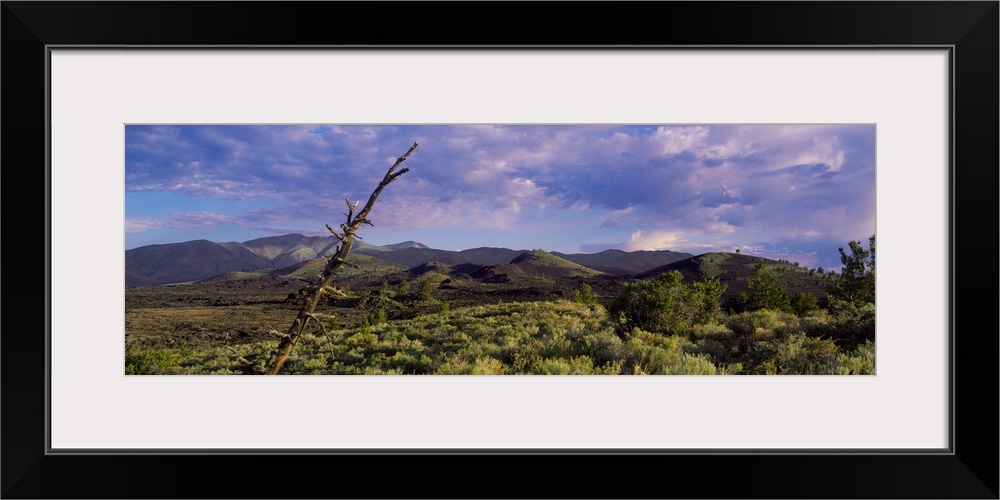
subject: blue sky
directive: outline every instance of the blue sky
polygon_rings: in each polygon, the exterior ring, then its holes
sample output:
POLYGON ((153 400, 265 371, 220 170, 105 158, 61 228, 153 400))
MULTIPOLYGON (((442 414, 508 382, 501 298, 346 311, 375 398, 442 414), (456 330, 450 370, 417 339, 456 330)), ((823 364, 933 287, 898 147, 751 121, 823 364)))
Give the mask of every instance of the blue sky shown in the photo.
POLYGON ((375 225, 359 232, 366 242, 384 245, 412 239, 435 248, 458 250, 483 246, 589 253, 615 248, 624 250, 735 251, 835 269, 840 267, 838 248, 851 240, 864 241, 875 232, 875 125, 662 125, 329 125, 125 126, 125 248, 191 240, 238 241, 283 234, 329 235, 324 224, 340 225, 345 198, 366 200, 389 166, 417 140, 421 144, 405 164, 412 170, 386 188, 370 217, 375 225))

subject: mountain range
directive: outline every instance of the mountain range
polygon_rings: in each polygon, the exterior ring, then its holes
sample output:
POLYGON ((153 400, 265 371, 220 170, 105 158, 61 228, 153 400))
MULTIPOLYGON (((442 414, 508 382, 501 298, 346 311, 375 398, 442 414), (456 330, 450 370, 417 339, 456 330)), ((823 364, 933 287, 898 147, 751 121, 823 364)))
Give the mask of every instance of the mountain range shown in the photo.
MULTIPOLYGON (((203 240, 145 246, 125 251, 125 286, 146 286, 190 282, 238 271, 285 268, 332 255, 336 250, 339 240, 332 236, 324 237, 290 234, 256 239, 240 243, 234 242, 219 243, 203 240)), ((693 257, 692 254, 667 250, 626 252, 612 249, 593 254, 571 254, 486 247, 455 251, 434 249, 413 240, 379 247, 356 239, 352 253, 372 256, 410 269, 430 262, 452 267, 466 265, 493 266, 514 266, 518 269, 529 269, 533 266, 575 267, 575 273, 581 276, 597 274, 625 275, 638 274, 693 257)))

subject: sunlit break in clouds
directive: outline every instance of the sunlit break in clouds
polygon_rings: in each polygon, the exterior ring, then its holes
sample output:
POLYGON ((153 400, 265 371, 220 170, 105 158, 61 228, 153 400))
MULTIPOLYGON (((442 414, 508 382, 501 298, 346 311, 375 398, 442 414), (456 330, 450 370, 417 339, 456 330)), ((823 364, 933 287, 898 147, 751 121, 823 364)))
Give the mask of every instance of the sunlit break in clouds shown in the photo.
POLYGON ((386 188, 361 235, 371 244, 391 244, 412 239, 434 248, 457 250, 486 246, 589 254, 613 248, 629 251, 663 249, 688 252, 733 251, 835 269, 840 267, 838 248, 853 240, 864 241, 875 232, 875 125, 661 125, 580 125, 266 126, 126 126, 126 183, 125 216, 126 248, 199 239, 226 243, 282 234, 329 235, 324 225, 341 223, 345 197, 366 200, 392 162, 418 140, 421 145, 405 164, 412 170, 386 188))

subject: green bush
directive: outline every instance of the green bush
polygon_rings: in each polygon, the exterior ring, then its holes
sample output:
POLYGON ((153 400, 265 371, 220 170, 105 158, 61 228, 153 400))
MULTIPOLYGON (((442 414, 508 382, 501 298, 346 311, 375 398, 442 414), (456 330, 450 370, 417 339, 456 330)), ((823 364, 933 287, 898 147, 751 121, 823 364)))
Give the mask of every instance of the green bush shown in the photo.
POLYGON ((792 311, 799 316, 803 316, 814 311, 819 310, 818 299, 813 295, 802 292, 798 292, 790 298, 790 306, 792 311))
POLYGON ((800 332, 801 328, 797 317, 787 312, 765 309, 731 315, 726 319, 726 326, 736 334, 744 337, 765 338, 783 337, 791 334, 800 332))
POLYGON ((661 274, 652 280, 625 284, 621 292, 610 302, 607 309, 612 321, 617 320, 623 335, 635 328, 653 332, 672 334, 680 333, 697 324, 708 323, 720 315, 719 303, 726 286, 721 284, 717 279, 686 285, 682 284, 682 274, 676 270, 661 274))
POLYGON ((742 312, 742 313, 731 315, 726 319, 726 328, 737 335, 744 337, 749 337, 753 335, 756 329, 754 325, 749 312, 742 312))
POLYGON ((871 375, 875 374, 875 344, 868 340, 866 340, 852 352, 838 354, 837 359, 837 374, 850 375, 871 375))
POLYGON ((680 359, 679 363, 665 367, 661 374, 670 375, 712 375, 717 374, 718 369, 708 355, 702 354, 689 354, 685 353, 680 359))
POLYGON ((837 366, 838 350, 836 345, 832 340, 812 337, 801 334, 796 334, 783 341, 770 341, 756 342, 747 352, 743 360, 746 370, 751 374, 785 375, 829 374, 836 373, 837 366))
POLYGON ((693 326, 690 330, 691 334, 694 339, 705 339, 722 340, 731 338, 734 334, 734 332, 724 325, 714 324, 703 324, 693 326))
POLYGON ((489 357, 486 358, 477 358, 469 370, 467 374, 482 375, 499 375, 506 374, 509 368, 499 360, 489 357))
POLYGON ((693 353, 709 355, 714 362, 718 364, 723 363, 729 350, 726 345, 721 342, 714 340, 705 338, 698 341, 694 348, 689 351, 693 353))
POLYGON ((538 368, 539 374, 546 375, 568 375, 572 373, 573 368, 565 359, 559 358, 554 359, 547 359, 541 362, 538 368))
POLYGON ((430 282, 427 280, 425 280, 420 282, 417 293, 417 298, 422 301, 430 301, 432 298, 432 290, 430 282))
POLYGON ((618 336, 609 331, 598 331, 591 333, 589 332, 577 340, 576 345, 576 350, 585 354, 592 358, 600 367, 622 359, 622 341, 618 336))
POLYGON ((337 331, 341 329, 341 328, 338 314, 332 314, 328 321, 324 331, 333 332, 337 331))
POLYGON ((679 366, 682 361, 685 349, 694 346, 685 337, 672 335, 668 336, 644 331, 640 329, 634 329, 629 336, 629 340, 623 343, 622 355, 624 360, 624 370, 633 374, 667 374, 672 367, 679 366))
POLYGON ((857 304, 849 302, 835 300, 831 302, 832 319, 809 330, 809 334, 813 336, 824 336, 833 339, 842 350, 853 350, 865 341, 875 341, 875 305, 871 303, 865 303, 857 304))
POLYGON ((387 320, 386 313, 385 309, 380 308, 368 314, 365 318, 363 324, 364 327, 369 327, 381 325, 385 324, 387 320))
POLYGON ((838 249, 843 267, 835 282, 828 290, 828 294, 831 299, 849 303, 859 306, 865 303, 875 303, 875 234, 869 238, 869 249, 865 250, 862 246, 860 241, 850 241, 848 245, 851 253, 846 253, 842 247, 838 249))
POLYGON ((766 309, 791 312, 792 308, 787 293, 787 286, 777 278, 775 274, 766 268, 762 263, 755 265, 755 276, 747 281, 748 291, 741 294, 744 310, 751 311, 766 309))
POLYGON ((588 283, 583 283, 580 288, 575 293, 575 302, 582 304, 589 305, 596 304, 597 302, 595 297, 594 297, 592 288, 588 283))
POLYGON ((172 374, 176 366, 178 369, 182 356, 172 350, 167 349, 143 348, 132 346, 126 349, 125 358, 125 375, 153 375, 172 374))

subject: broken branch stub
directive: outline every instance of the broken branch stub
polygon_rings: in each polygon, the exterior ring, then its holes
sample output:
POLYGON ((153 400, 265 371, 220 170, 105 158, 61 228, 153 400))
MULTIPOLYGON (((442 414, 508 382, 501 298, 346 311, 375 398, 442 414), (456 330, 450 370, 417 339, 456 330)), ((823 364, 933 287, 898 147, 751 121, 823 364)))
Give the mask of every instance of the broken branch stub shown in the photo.
POLYGON ((264 368, 264 373, 270 375, 277 374, 304 332, 309 319, 315 319, 313 313, 323 293, 327 290, 335 272, 343 265, 347 264, 346 260, 350 253, 356 236, 356 232, 362 224, 373 225, 367 218, 383 189, 401 175, 409 171, 409 168, 399 168, 402 163, 411 155, 418 146, 416 140, 409 150, 396 160, 373 191, 366 204, 356 213, 360 200, 353 202, 345 198, 349 211, 346 222, 340 225, 344 235, 339 234, 327 223, 326 228, 342 242, 335 254, 329 258, 323 272, 309 293, 297 317, 284 335, 279 344, 272 352, 268 361, 264 368))

